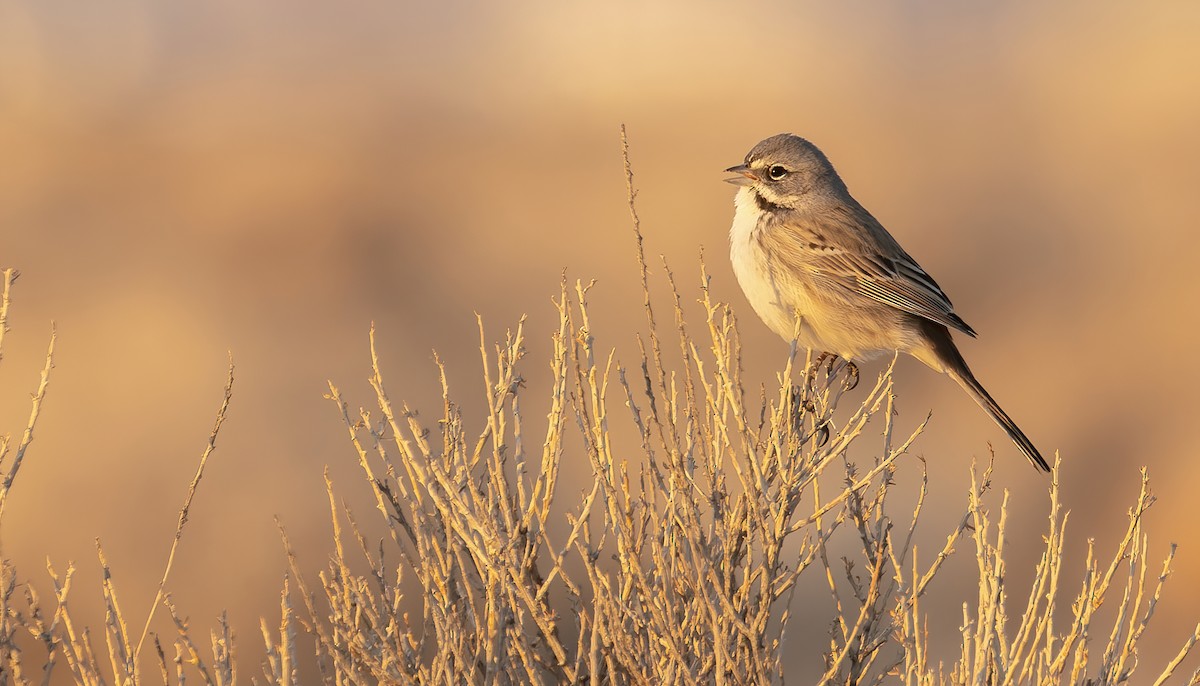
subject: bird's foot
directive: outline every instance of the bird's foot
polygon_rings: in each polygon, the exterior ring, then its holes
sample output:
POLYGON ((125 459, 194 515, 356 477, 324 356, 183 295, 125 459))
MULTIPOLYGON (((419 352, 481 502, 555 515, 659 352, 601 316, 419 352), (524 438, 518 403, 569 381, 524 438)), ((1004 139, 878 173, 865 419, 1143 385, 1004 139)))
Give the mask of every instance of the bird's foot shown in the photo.
MULTIPOLYGON (((826 377, 833 376, 835 363, 839 359, 836 354, 828 352, 821 352, 808 372, 808 384, 811 389, 815 382, 817 372, 824 366, 826 377)), ((857 365, 849 360, 844 360, 843 368, 846 374, 846 378, 844 382, 844 389, 848 391, 853 390, 859 384, 860 376, 857 365)))
POLYGON ((808 384, 811 389, 815 381, 818 370, 823 366, 826 366, 826 376, 831 375, 833 371, 833 365, 837 358, 835 354, 827 352, 821 352, 818 356, 808 371, 808 384))

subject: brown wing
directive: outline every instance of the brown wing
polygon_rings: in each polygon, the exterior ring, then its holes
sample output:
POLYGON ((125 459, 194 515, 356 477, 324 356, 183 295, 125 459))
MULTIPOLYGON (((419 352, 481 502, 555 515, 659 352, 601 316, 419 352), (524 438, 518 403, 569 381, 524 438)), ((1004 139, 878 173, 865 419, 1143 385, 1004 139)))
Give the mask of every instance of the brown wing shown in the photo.
POLYGON ((800 269, 832 287, 859 295, 974 336, 976 332, 954 312, 952 303, 935 280, 916 263, 866 210, 855 204, 834 211, 783 218, 768 229, 760 239, 792 269, 800 269))

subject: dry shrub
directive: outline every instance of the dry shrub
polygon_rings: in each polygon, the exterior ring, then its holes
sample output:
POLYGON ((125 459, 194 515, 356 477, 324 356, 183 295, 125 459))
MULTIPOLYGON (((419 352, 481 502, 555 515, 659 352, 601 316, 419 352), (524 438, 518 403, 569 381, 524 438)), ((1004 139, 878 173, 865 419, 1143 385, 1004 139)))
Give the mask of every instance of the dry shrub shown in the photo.
MULTIPOLYGON (((525 336, 521 323, 490 353, 480 325, 487 414, 469 421, 450 395, 442 365, 443 411, 435 426, 423 426, 412 409, 389 399, 371 335, 372 384, 378 414, 351 411, 335 385, 328 395, 341 413, 388 536, 373 544, 328 486, 335 550, 317 585, 308 582, 281 526, 290 566, 284 581, 279 625, 261 624, 267 657, 253 683, 421 684, 746 684, 783 683, 789 623, 819 621, 794 599, 801 585, 827 589, 834 609, 822 683, 991 684, 1132 682, 1140 640, 1157 606, 1174 549, 1152 579, 1142 515, 1153 502, 1145 475, 1124 536, 1107 565, 1090 546, 1079 589, 1063 608, 1065 515, 1058 502, 1058 469, 1053 474, 1045 549, 1023 605, 1009 599, 1004 554, 1007 494, 1001 495, 998 518, 986 503, 991 470, 975 471, 961 518, 945 531, 945 546, 922 558, 913 543, 927 494, 924 478, 913 510, 888 505, 895 470, 924 468, 906 456, 925 424, 908 435, 894 435, 891 367, 857 393, 861 401, 838 413, 852 382, 843 365, 790 357, 771 390, 750 398, 745 389, 736 323, 729 308, 711 299, 703 269, 699 298, 705 315, 700 336, 690 334, 675 279, 663 264, 674 322, 664 331, 655 318, 626 150, 631 212, 644 291, 647 326, 635 367, 623 367, 613 351, 598 351, 588 312, 588 286, 564 283, 557 300, 558 326, 552 340, 549 410, 545 423, 527 421, 522 412, 525 336), (965 538, 976 552, 979 592, 953 624, 939 617, 934 630, 961 632, 960 653, 935 657, 923 601, 945 561, 965 538), (591 467, 587 486, 576 501, 557 489, 563 461, 583 462, 591 467), (315 673, 300 676, 300 638, 304 632, 315 638, 315 673), (617 448, 617 421, 634 429, 640 449, 617 448), (1116 604, 1110 621, 1096 615, 1105 598, 1116 604)), ((171 561, 156 592, 177 630, 166 649, 147 616, 136 642, 117 602, 116 586, 100 548, 106 613, 102 649, 74 619, 68 602, 74 571, 49 569, 53 592, 47 602, 6 561, 0 571, 0 682, 24 684, 58 679, 83 684, 199 681, 226 685, 238 681, 233 640, 223 615, 203 650, 165 592, 171 561), (153 678, 142 673, 143 662, 156 665, 153 678)), ((29 445, 53 364, 53 335, 30 419, 15 452, 0 438, 0 514, 29 445)), ((232 366, 221 409, 180 516, 171 559, 229 404, 232 366)), ((1167 680, 1200 637, 1200 626, 1154 682, 1167 680)), ((7 270, 0 321, 1 347, 15 271, 7 270)))

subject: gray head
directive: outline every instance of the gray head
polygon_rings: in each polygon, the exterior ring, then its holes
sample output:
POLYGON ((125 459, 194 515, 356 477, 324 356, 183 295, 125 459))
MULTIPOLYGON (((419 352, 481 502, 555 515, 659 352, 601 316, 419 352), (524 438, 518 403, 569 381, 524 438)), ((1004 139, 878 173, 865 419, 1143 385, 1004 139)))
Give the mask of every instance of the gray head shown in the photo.
POLYGON ((768 138, 760 142, 746 155, 744 163, 725 170, 740 176, 726 180, 732 184, 750 188, 763 200, 771 204, 795 209, 822 199, 834 199, 846 197, 848 191, 826 156, 815 145, 801 137, 785 133, 768 138))

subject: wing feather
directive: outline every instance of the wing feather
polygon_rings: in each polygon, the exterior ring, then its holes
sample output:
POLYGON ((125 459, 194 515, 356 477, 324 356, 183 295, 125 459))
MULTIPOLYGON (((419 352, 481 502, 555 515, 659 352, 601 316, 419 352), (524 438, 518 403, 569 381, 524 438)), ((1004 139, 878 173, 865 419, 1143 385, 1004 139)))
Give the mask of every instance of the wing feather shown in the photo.
POLYGON ((955 313, 951 301, 934 279, 906 252, 866 210, 858 206, 842 214, 803 217, 803 221, 790 217, 771 226, 762 238, 774 247, 773 251, 794 269, 800 269, 825 283, 974 336, 976 332, 955 313))

